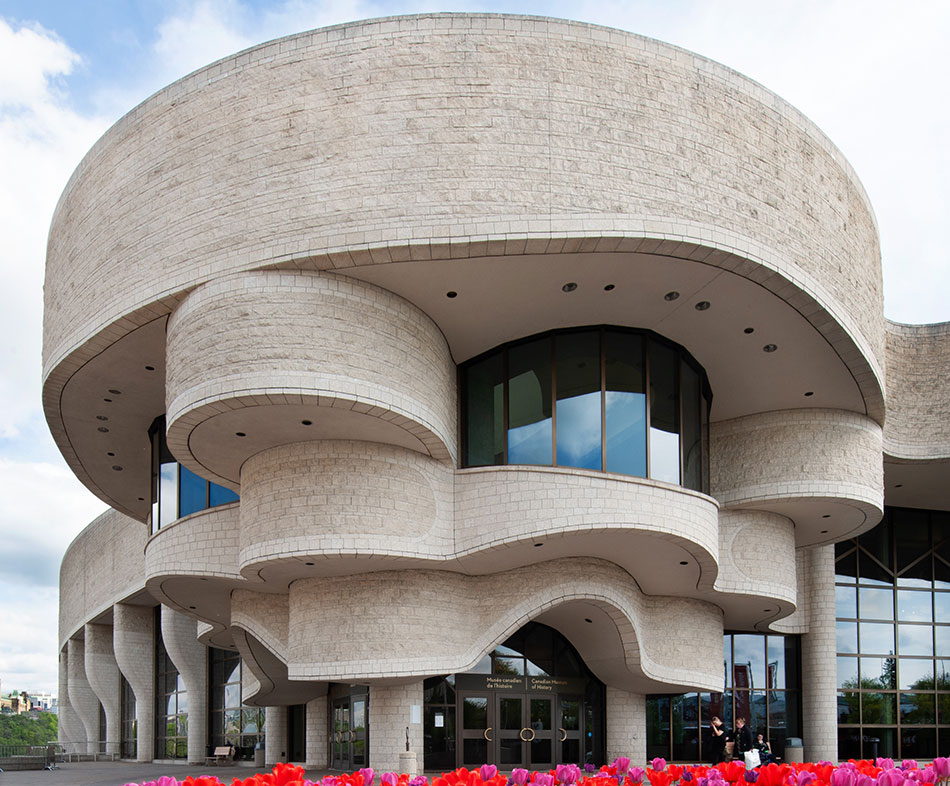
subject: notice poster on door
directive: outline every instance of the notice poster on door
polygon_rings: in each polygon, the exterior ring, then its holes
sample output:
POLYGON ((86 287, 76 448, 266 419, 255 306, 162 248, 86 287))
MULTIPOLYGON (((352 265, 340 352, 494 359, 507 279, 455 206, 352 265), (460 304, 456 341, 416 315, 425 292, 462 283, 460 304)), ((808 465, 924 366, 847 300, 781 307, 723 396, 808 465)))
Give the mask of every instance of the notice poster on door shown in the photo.
POLYGON ((436 712, 434 716, 434 728, 440 728, 444 727, 444 713, 436 712))

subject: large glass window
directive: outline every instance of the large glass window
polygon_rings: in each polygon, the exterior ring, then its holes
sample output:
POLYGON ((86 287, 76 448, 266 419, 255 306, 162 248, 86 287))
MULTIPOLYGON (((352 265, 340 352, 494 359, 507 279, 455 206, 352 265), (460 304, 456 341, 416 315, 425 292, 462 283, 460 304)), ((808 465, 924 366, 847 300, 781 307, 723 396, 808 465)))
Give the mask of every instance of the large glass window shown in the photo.
POLYGON ((121 704, 121 747, 120 754, 122 759, 135 759, 137 755, 137 737, 136 704, 134 693, 125 676, 121 674, 120 678, 121 692, 120 696, 121 704))
POLYGON ((163 415, 154 421, 149 430, 152 452, 152 504, 151 529, 153 533, 182 517, 212 507, 238 501, 238 495, 229 489, 204 479, 177 462, 169 450, 165 439, 165 419, 163 415))
MULTIPOLYGON (((724 691, 715 693, 688 693, 675 696, 647 695, 647 759, 658 757, 684 762, 711 761, 709 730, 713 715, 721 718, 727 731, 733 729, 736 717, 744 717, 753 734, 761 733, 770 741, 773 752, 781 758, 788 736, 801 737, 801 725, 799 659, 799 637, 738 633, 724 635, 724 691)), ((839 714, 849 708, 839 699, 839 714)))
MULTIPOLYGON (((161 635, 156 636, 155 662, 156 690, 155 757, 165 759, 187 758, 188 704, 187 690, 179 673, 167 652, 161 635)), ((160 607, 156 607, 156 616, 155 629, 161 631, 160 607)))
POLYGON ((211 747, 230 745, 235 748, 235 758, 253 760, 255 746, 264 739, 264 708, 245 706, 242 702, 242 660, 237 652, 215 648, 209 648, 209 670, 211 747))
POLYGON ((704 371, 684 349, 649 332, 606 327, 558 331, 500 347, 465 364, 460 371, 464 466, 471 467, 504 464, 553 465, 605 471, 661 480, 701 491, 708 487, 706 436, 711 395, 704 371))
POLYGON ((950 685, 942 656, 950 655, 950 582, 950 517, 947 513, 886 507, 883 521, 873 531, 836 545, 836 613, 838 630, 839 758, 869 758, 877 756, 924 759, 950 754, 950 685))

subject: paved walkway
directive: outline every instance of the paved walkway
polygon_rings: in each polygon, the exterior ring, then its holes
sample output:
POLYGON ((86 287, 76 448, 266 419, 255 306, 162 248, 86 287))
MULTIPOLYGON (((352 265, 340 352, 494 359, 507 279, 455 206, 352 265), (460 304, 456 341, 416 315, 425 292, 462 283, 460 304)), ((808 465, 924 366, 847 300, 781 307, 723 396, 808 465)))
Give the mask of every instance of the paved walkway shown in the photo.
MULTIPOLYGON (((188 775, 214 775, 227 785, 236 777, 243 779, 260 772, 268 772, 272 770, 237 766, 213 766, 139 763, 131 762, 81 762, 77 763, 63 763, 55 770, 6 771, 0 774, 0 786, 118 786, 123 786, 129 782, 138 784, 167 775, 183 781, 188 775)), ((307 772, 307 778, 318 782, 327 771, 311 770, 307 772)))

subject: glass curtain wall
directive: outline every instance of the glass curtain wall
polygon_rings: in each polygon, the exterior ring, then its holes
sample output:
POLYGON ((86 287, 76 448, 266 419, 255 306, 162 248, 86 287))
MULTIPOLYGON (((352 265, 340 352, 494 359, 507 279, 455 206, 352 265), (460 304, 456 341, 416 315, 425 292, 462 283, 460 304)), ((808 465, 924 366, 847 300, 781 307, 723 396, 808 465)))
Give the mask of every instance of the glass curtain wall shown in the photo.
POLYGON ((124 759, 135 759, 137 755, 137 738, 136 705, 134 693, 130 685, 124 676, 120 675, 121 685, 120 699, 121 705, 121 741, 120 756, 124 759))
POLYGON ((166 445, 165 419, 163 415, 154 421, 149 430, 152 454, 152 500, 151 533, 155 532, 180 518, 205 509, 238 501, 238 495, 231 490, 202 478, 176 461, 166 445))
POLYGON ((236 759, 253 759, 255 746, 264 740, 264 720, 265 710, 261 708, 244 706, 242 702, 242 660, 237 652, 209 647, 209 689, 210 727, 211 733, 210 744, 212 748, 228 745, 234 746, 236 759))
POLYGON ((782 758, 787 738, 801 736, 799 637, 750 634, 727 634, 724 638, 724 691, 720 693, 689 693, 677 695, 647 695, 647 760, 658 757, 681 762, 711 761, 709 722, 714 715, 721 718, 727 731, 734 729, 736 717, 745 717, 753 735, 763 733, 777 756, 782 758))
POLYGON ((898 508, 886 508, 883 521, 871 532, 836 545, 836 591, 839 758, 883 757, 927 759, 950 754, 950 513, 898 508))
POLYGON ((512 464, 574 467, 657 479, 701 491, 707 489, 706 432, 711 393, 703 370, 684 349, 651 333, 619 328, 599 327, 552 332, 497 348, 463 365, 460 371, 462 398, 463 459, 466 467, 512 464))
MULTIPOLYGON (((167 759, 187 758, 188 706, 188 695, 180 674, 166 651, 161 635, 156 635, 155 663, 156 689, 155 757, 167 759)), ((156 606, 156 631, 161 631, 160 608, 156 606)))

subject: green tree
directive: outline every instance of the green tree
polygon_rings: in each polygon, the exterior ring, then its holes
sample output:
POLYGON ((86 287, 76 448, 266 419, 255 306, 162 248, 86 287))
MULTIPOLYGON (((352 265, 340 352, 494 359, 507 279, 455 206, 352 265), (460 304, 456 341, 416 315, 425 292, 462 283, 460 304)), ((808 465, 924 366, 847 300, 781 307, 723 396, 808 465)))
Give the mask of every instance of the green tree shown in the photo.
POLYGON ((54 713, 43 712, 36 715, 0 715, 0 745, 42 745, 57 739, 58 719, 54 713))

